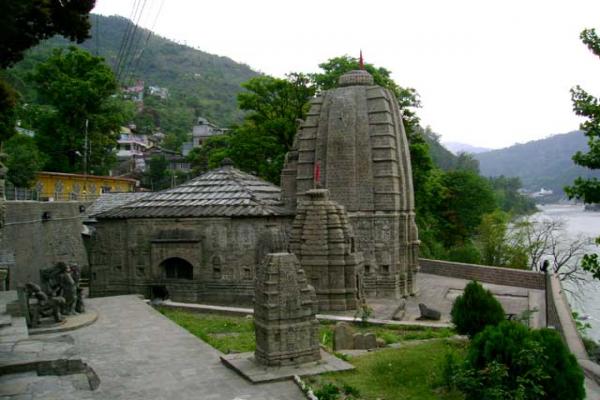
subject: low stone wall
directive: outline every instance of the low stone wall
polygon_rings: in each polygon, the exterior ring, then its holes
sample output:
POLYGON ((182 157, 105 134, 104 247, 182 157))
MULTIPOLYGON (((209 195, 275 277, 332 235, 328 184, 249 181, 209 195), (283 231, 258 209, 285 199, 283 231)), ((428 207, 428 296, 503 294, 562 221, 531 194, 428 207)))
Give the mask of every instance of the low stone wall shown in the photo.
POLYGON ((476 280, 481 282, 534 289, 545 290, 545 282, 544 275, 537 272, 506 268, 495 267, 455 262, 426 259, 419 259, 420 272, 430 274, 450 277, 468 280, 476 280))
POLYGON ((560 333, 571 352, 577 359, 579 364, 583 369, 586 376, 600 384, 600 365, 597 364, 590 360, 580 335, 576 327, 576 323, 573 319, 571 309, 567 300, 559 279, 553 274, 547 274, 546 278, 547 286, 546 296, 547 310, 547 325, 555 329, 560 333))
POLYGON ((2 244, 0 242, 0 252, 14 254, 14 264, 9 267, 9 288, 14 289, 28 281, 39 282, 39 270, 50 266, 59 261, 78 264, 85 269, 89 263, 82 238, 82 221, 85 214, 84 209, 80 209, 81 203, 75 202, 6 201, 5 205, 6 209, 5 222, 2 244))

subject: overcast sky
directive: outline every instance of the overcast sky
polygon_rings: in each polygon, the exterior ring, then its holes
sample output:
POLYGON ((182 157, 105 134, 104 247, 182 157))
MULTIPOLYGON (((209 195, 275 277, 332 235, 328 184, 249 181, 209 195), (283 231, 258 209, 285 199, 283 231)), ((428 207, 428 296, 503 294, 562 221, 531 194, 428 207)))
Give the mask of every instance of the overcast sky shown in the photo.
MULTIPOLYGON (((507 0, 499 1, 479 0, 361 1, 305 0, 301 1, 233 0, 198 1, 188 0, 139 0, 146 3, 139 23, 163 36, 208 52, 229 57, 267 74, 281 76, 290 71, 315 72, 322 61, 344 54, 357 56, 361 48, 366 61, 391 70, 393 79, 402 86, 414 87, 420 93, 423 106, 418 112, 423 123, 442 135, 442 141, 456 141, 484 147, 499 148, 577 129, 580 121, 572 112, 569 89, 577 84, 600 97, 600 63, 579 40, 579 32, 586 27, 600 27, 600 1, 596 0, 507 0), (162 10, 156 19, 162 1, 162 10)), ((106 15, 116 14, 131 18, 134 0, 98 0, 94 12, 106 15)))

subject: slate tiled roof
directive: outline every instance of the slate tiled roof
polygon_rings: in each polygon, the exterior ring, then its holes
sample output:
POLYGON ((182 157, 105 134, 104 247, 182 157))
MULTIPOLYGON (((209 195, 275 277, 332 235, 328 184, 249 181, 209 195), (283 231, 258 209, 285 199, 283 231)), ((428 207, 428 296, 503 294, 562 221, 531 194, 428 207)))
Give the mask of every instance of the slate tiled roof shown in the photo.
POLYGON ((112 209, 123 205, 147 196, 152 193, 144 192, 111 192, 103 194, 94 201, 86 210, 89 217, 93 217, 98 214, 103 213, 112 209))
POLYGON ((97 219, 107 218, 196 217, 269 216, 290 215, 290 211, 284 208, 280 200, 281 190, 276 186, 228 165, 210 171, 174 188, 150 194, 140 199, 97 215, 97 219))

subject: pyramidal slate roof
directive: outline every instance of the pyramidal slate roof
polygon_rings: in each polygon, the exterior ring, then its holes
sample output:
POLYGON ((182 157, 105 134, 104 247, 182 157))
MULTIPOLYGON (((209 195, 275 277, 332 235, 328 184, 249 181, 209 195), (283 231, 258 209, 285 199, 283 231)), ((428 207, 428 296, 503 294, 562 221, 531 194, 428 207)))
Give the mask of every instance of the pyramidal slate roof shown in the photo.
POLYGON ((220 168, 210 171, 174 188, 150 194, 142 198, 96 215, 96 219, 111 218, 143 218, 196 217, 271 216, 290 215, 291 211, 285 208, 281 200, 281 191, 279 187, 237 169, 229 165, 225 165, 220 168))

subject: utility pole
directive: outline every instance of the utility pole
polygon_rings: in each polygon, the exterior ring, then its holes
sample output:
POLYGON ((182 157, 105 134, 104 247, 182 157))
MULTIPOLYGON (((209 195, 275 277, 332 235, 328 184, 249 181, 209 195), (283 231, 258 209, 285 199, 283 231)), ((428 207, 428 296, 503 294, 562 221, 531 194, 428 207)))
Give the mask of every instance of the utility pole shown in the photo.
POLYGON ((85 129, 84 146, 84 150, 83 169, 84 175, 87 175, 88 152, 88 127, 89 121, 90 120, 86 119, 85 124, 85 129))

